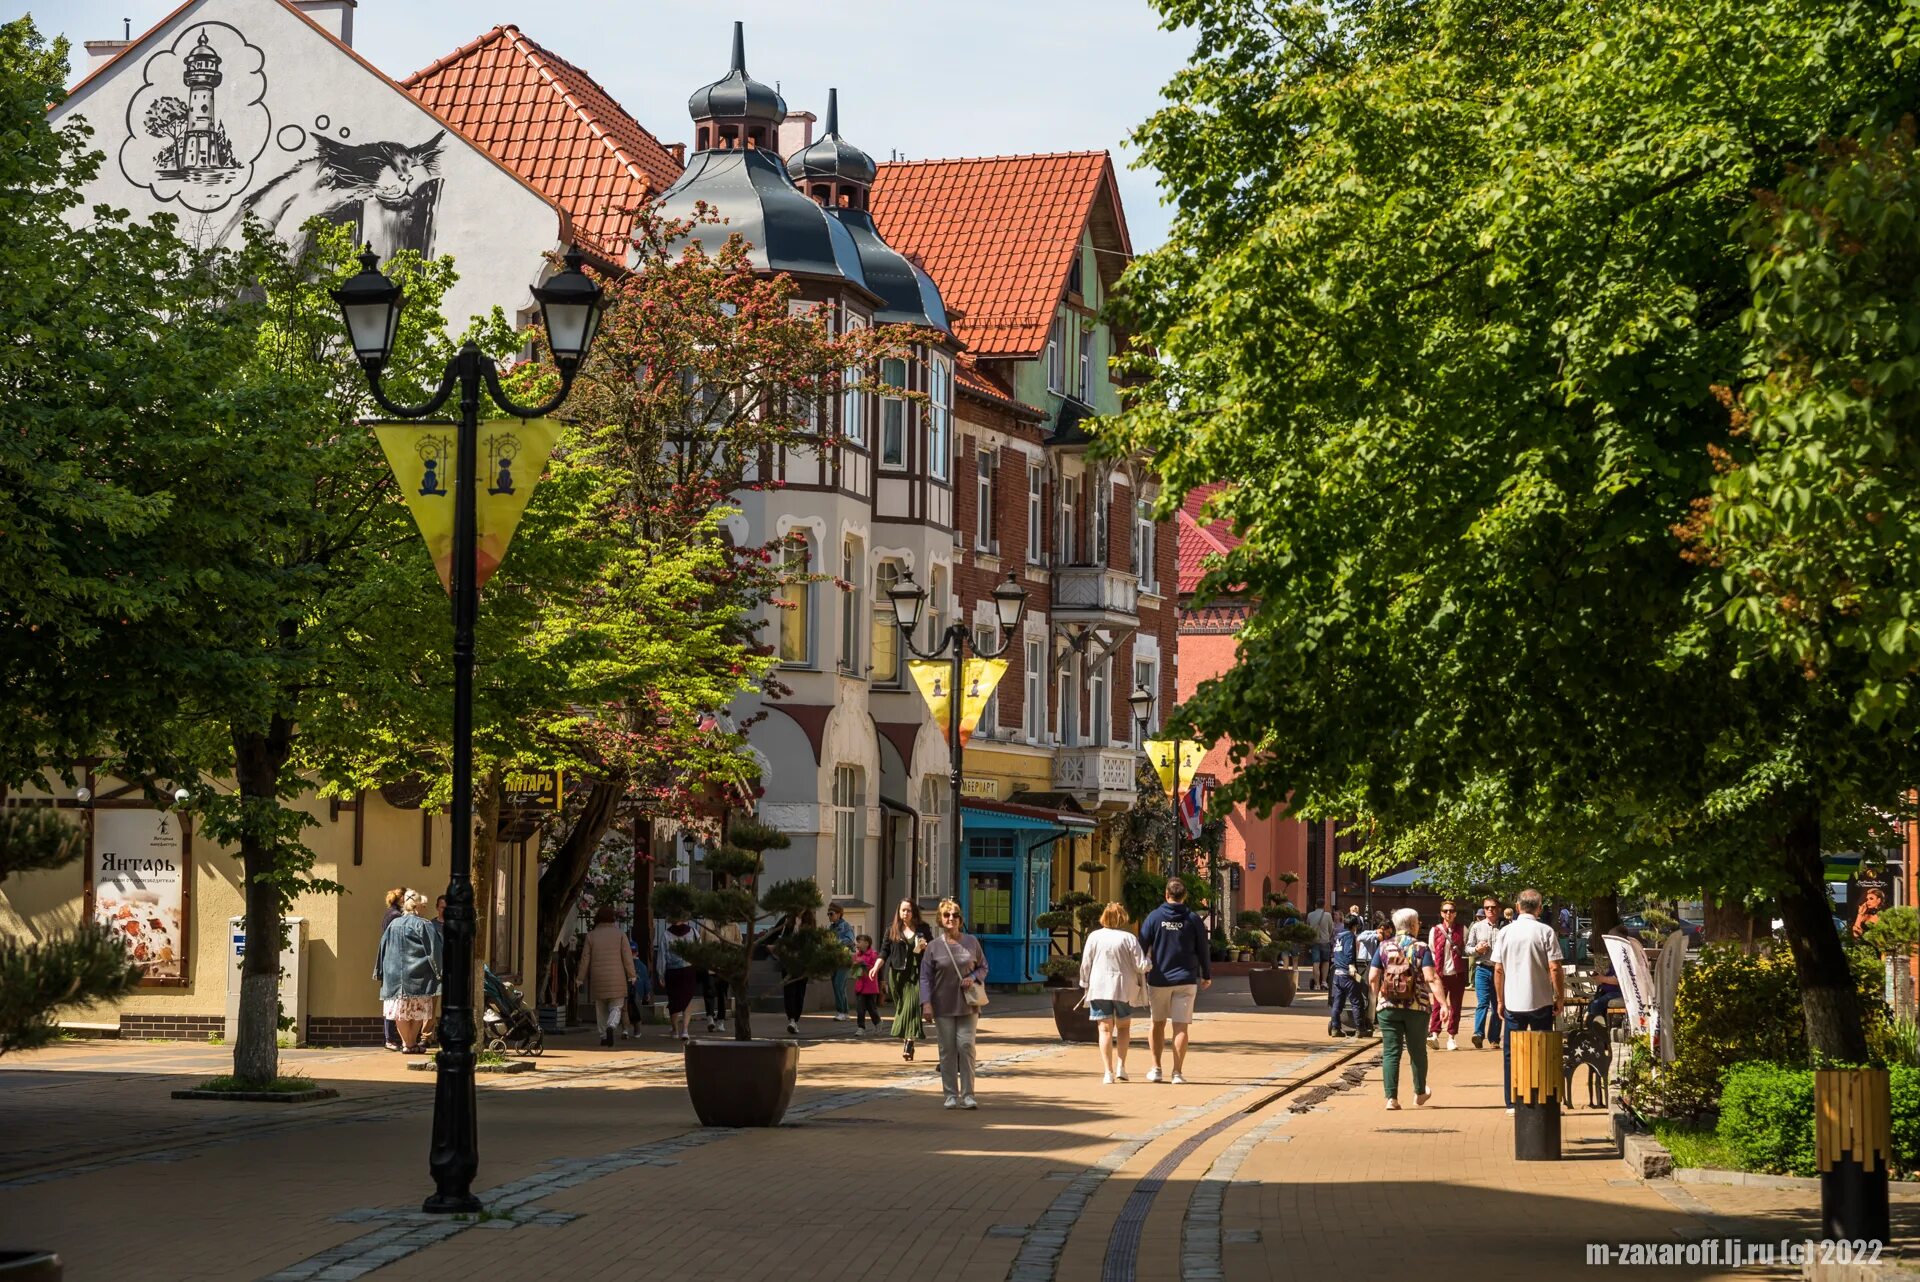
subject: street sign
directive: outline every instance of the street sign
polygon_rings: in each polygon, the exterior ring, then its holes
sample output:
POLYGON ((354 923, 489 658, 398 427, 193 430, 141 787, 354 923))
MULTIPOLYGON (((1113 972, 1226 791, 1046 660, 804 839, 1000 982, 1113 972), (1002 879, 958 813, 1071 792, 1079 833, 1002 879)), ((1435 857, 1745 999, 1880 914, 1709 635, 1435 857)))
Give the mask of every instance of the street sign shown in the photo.
POLYGON ((509 808, 525 810, 556 811, 561 808, 563 793, 563 772, 557 769, 542 770, 515 770, 507 773, 503 782, 503 802, 509 808))
POLYGON ((963 796, 991 800, 998 798, 998 781, 992 779, 970 778, 962 780, 961 791, 963 796))

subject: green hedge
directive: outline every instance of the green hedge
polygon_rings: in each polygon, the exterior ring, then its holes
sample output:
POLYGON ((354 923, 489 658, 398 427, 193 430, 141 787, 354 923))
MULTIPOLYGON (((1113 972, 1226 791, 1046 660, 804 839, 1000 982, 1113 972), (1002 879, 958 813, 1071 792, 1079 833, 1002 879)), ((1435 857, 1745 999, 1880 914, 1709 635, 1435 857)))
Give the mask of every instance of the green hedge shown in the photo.
MULTIPOLYGON (((1716 1137, 1736 1157, 1742 1170, 1809 1177, 1816 1174, 1813 1070, 1762 1062, 1735 1064, 1725 1071, 1716 1137)), ((1890 1069, 1893 1162, 1896 1173, 1909 1176, 1920 1172, 1920 1070, 1903 1066, 1890 1069)))

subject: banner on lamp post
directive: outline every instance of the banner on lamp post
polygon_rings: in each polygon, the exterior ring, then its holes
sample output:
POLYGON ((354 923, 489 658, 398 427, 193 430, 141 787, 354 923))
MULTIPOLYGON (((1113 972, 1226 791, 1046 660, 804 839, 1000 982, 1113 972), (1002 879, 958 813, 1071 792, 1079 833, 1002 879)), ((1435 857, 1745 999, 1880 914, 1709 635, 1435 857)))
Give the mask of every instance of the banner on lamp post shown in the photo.
MULTIPOLYGON (((481 423, 478 430, 475 473, 476 559, 476 590, 484 586, 503 559, 560 431, 550 420, 501 419, 481 423)), ((375 424, 374 431, 430 553, 444 589, 451 593, 453 529, 453 475, 457 428, 450 424, 386 424, 375 424)))
MULTIPOLYGON (((959 742, 965 746, 1008 667, 1006 659, 967 659, 964 666, 959 742)), ((951 702, 950 692, 947 688, 952 667, 949 661, 914 659, 907 666, 943 737, 947 734, 951 702)))
POLYGON ((1191 788, 1194 777, 1206 754, 1207 745, 1193 740, 1146 740, 1143 745, 1163 789, 1171 796, 1191 788), (1176 783, 1174 768, 1174 759, 1176 744, 1178 748, 1178 778, 1176 783))

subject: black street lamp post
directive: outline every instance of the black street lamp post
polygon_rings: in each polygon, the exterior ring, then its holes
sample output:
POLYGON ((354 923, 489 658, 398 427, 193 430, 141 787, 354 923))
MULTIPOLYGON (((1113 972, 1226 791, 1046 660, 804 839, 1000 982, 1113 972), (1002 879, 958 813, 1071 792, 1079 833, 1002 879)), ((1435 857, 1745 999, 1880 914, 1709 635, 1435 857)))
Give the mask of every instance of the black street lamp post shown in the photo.
MULTIPOLYGON (((1172 764, 1170 795, 1174 816, 1170 875, 1181 875, 1180 863, 1182 819, 1179 808, 1179 785, 1181 740, 1176 736, 1171 742, 1172 764)), ((1138 731, 1138 739, 1144 752, 1151 713, 1156 700, 1154 693, 1140 686, 1129 698, 1138 731)))
POLYGON ((447 364, 440 386, 424 404, 409 407, 390 400, 381 384, 404 301, 402 289, 378 270, 378 258, 369 250, 361 256, 362 270, 333 292, 375 401, 387 412, 404 419, 423 419, 441 410, 457 387, 460 395, 456 442, 451 585, 454 681, 452 747, 451 850, 436 1085, 430 1166, 437 1190, 423 1202, 426 1212, 471 1213, 481 1208, 470 1187, 478 1164, 471 953, 476 919, 471 873, 472 813, 472 712, 475 616, 477 612, 475 475, 481 386, 504 412, 522 418, 542 417, 565 402, 598 328, 601 290, 582 270, 578 250, 566 254, 566 269, 532 292, 541 305, 549 342, 561 374, 561 387, 548 402, 533 408, 514 404, 501 386, 496 365, 469 340, 447 364))
MULTIPOLYGON (((922 650, 914 642, 928 594, 907 575, 889 591, 902 641, 909 653, 921 659, 935 659, 951 654, 948 727, 952 813, 950 845, 953 873, 957 878, 961 862, 962 745, 960 736, 965 656, 971 641, 967 620, 957 618, 929 649, 922 650)), ((1000 646, 990 651, 973 646, 981 658, 997 658, 1007 651, 1024 615, 1028 595, 1010 571, 1006 580, 992 594, 1001 631, 1000 646)), ((909 898, 918 903, 917 862, 909 871, 909 898)))

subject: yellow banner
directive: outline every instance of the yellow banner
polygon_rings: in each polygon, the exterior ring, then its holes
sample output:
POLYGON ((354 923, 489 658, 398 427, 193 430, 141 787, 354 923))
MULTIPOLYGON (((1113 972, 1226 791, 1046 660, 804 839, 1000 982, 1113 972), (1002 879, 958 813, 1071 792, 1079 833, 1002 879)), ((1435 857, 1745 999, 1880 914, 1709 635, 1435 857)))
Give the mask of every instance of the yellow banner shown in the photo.
POLYGON ((1162 787, 1172 794, 1182 791, 1189 787, 1206 753, 1207 745, 1194 740, 1146 740, 1143 745, 1162 787), (1179 775, 1177 787, 1174 778, 1174 752, 1177 741, 1179 754, 1179 775))
MULTIPOLYGON (((1007 660, 972 658, 965 662, 963 674, 964 685, 959 732, 960 742, 964 748, 1008 666, 1007 660)), ((943 737, 948 733, 948 721, 951 699, 947 687, 952 665, 950 661, 914 659, 907 664, 913 679, 928 706, 943 737)))
MULTIPOLYGON (((480 423, 478 430, 476 468, 476 588, 484 586, 503 559, 559 433, 557 426, 546 420, 505 419, 480 423)), ((453 525, 453 472, 457 429, 450 425, 382 424, 374 429, 404 498, 422 534, 444 588, 451 592, 453 525)))

